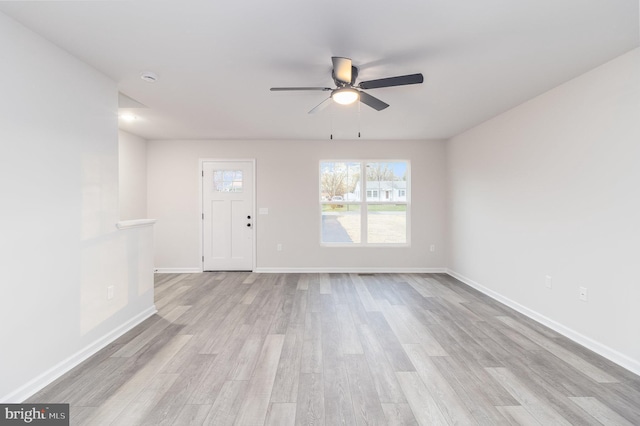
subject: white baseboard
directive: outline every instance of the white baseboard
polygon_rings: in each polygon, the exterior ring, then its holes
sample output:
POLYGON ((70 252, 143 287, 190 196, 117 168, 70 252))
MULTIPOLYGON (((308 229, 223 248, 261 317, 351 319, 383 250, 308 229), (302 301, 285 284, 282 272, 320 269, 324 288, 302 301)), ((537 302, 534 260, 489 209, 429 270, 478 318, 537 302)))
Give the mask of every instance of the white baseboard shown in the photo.
POLYGON ((293 268, 289 267, 261 267, 254 270, 255 273, 447 273, 447 268, 426 268, 404 267, 395 268, 383 267, 297 267, 293 268))
POLYGON ((154 272, 157 273, 161 274, 166 273, 178 274, 195 273, 203 273, 202 269, 198 268, 154 268, 154 272))
MULTIPOLYGON (((252 272, 259 273, 447 273, 447 268, 428 268, 406 267, 393 268, 385 267, 258 267, 252 272)), ((159 274, 170 273, 175 274, 198 273, 202 273, 203 269, 193 268, 155 268, 154 272, 159 274)))
POLYGON ((12 392, 0 398, 0 403, 20 403, 36 393, 55 380, 75 367, 142 322, 157 312, 155 304, 130 319, 126 322, 67 358, 12 392))
POLYGON ((548 327, 566 337, 617 364, 637 375, 640 375, 640 361, 636 360, 586 336, 510 299, 452 270, 447 269, 446 273, 467 285, 479 291, 511 308, 532 319, 548 327))

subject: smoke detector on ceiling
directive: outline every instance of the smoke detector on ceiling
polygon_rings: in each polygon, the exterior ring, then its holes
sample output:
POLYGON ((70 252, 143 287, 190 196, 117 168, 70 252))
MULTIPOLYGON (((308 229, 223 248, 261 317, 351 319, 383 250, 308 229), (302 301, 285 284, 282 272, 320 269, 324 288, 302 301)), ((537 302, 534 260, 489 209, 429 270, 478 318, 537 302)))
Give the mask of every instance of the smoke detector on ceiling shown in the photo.
POLYGON ((142 80, 143 80, 150 83, 155 83, 158 79, 158 75, 152 72, 142 72, 140 76, 142 80))

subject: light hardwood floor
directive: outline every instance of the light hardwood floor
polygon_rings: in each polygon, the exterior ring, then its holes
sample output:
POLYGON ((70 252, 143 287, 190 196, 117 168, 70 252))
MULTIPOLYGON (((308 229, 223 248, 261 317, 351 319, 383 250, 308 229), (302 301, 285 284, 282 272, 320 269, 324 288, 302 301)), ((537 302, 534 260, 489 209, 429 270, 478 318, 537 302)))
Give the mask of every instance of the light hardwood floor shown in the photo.
POLYGON ((444 274, 291 274, 202 273, 156 275, 156 306, 160 312, 31 398, 31 402, 70 402, 72 424, 95 425, 353 425, 516 425, 640 425, 640 378, 444 274))

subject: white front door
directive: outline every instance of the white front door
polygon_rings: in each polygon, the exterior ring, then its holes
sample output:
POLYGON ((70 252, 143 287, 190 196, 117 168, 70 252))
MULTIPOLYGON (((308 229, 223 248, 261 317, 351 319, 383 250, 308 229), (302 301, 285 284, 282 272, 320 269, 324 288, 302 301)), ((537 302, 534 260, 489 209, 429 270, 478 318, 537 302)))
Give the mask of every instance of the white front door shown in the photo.
POLYGON ((204 271, 236 270, 249 271, 253 270, 254 214, 254 177, 254 161, 204 161, 202 177, 203 233, 203 267, 204 271))

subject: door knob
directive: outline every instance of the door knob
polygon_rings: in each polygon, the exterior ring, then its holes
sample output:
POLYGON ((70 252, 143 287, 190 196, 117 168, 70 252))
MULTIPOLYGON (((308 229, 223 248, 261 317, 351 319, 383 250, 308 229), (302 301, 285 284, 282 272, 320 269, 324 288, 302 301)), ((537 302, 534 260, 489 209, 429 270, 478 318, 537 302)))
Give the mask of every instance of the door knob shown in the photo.
POLYGON ((248 217, 247 215, 247 219, 251 219, 251 218, 250 214, 248 217))
POLYGON ((251 223, 247 223, 247 227, 251 227, 251 223))

